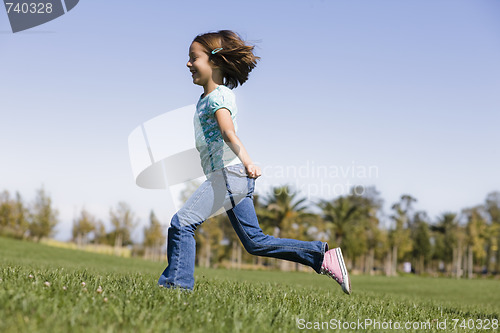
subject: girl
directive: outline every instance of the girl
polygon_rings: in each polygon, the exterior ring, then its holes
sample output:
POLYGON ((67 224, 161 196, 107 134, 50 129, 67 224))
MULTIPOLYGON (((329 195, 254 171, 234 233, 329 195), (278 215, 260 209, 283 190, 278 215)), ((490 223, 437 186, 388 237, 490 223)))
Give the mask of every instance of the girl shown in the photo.
POLYGON ((248 45, 234 32, 227 30, 197 35, 190 46, 187 66, 192 74, 193 83, 203 87, 204 91, 198 101, 193 121, 195 126, 196 146, 200 154, 202 167, 207 178, 172 218, 168 233, 167 253, 168 265, 160 277, 158 284, 167 288, 175 287, 192 290, 194 286, 195 246, 194 233, 197 227, 208 218, 225 210, 236 233, 247 251, 255 255, 278 258, 308 265, 318 273, 330 276, 340 285, 345 293, 351 294, 350 281, 340 248, 330 249, 327 243, 319 241, 304 241, 282 238, 277 238, 264 234, 260 228, 253 204, 253 194, 256 180, 261 174, 261 170, 252 160, 236 133, 237 129, 235 96, 232 89, 246 82, 249 74, 260 58, 253 54, 253 46, 248 45))

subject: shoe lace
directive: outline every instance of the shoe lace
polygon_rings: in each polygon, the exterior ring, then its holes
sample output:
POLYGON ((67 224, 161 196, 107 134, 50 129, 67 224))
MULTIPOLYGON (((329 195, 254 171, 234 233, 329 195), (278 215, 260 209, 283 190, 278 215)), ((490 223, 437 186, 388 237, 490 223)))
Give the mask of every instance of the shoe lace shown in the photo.
POLYGON ((322 270, 321 273, 330 277, 334 279, 339 283, 340 283, 339 279, 338 278, 333 271, 331 271, 328 267, 322 266, 322 270))

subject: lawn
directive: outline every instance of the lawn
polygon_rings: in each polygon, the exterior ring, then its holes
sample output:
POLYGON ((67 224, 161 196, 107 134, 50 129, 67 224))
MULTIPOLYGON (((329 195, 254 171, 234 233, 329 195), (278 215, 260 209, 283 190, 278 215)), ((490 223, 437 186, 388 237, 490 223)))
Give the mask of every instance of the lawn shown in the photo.
POLYGON ((196 268, 194 292, 190 293, 157 287, 156 282, 165 265, 135 258, 123 258, 74 250, 50 247, 45 245, 0 238, 0 332, 240 332, 279 332, 302 331, 336 331, 385 332, 398 327, 407 332, 498 332, 498 321, 500 317, 500 281, 479 279, 469 280, 407 276, 403 277, 352 276, 353 295, 345 295, 333 280, 315 273, 210 269, 196 268))

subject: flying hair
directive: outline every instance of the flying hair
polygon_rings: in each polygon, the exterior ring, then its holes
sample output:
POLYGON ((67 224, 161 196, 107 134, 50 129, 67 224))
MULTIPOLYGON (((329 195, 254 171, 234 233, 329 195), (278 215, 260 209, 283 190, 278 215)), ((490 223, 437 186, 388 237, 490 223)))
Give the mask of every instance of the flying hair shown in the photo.
POLYGON ((203 46, 206 52, 209 57, 209 61, 215 66, 221 69, 223 76, 223 84, 231 89, 235 88, 248 80, 249 73, 256 67, 257 60, 260 60, 260 57, 254 55, 253 50, 255 46, 246 44, 238 34, 230 30, 218 30, 220 31, 200 34, 194 38, 193 42, 197 42, 203 46), (213 53, 212 51, 219 48, 223 48, 213 53))

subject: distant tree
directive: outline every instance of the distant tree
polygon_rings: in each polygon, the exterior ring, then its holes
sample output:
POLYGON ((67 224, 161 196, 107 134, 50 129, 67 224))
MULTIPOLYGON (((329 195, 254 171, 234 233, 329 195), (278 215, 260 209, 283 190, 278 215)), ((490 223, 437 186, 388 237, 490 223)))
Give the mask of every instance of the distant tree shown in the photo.
POLYGON ((446 271, 450 271, 450 267, 455 265, 455 258, 457 243, 457 234, 459 226, 458 223, 457 214, 452 212, 446 212, 441 214, 438 218, 437 224, 429 226, 435 241, 433 256, 433 259, 442 260, 446 271))
POLYGON ((484 213, 484 207, 480 205, 474 207, 463 209, 462 211, 467 220, 465 242, 466 240, 467 269, 468 277, 471 278, 473 273, 474 262, 484 263, 483 261, 486 257, 485 245, 486 245, 487 234, 486 233, 488 230, 484 213))
POLYGON ((52 199, 45 192, 43 187, 37 191, 36 197, 30 210, 29 235, 38 242, 43 238, 52 236, 58 223, 58 210, 52 208, 52 199))
POLYGON ((423 211, 419 211, 414 214, 413 222, 414 221, 413 229, 411 233, 413 248, 412 253, 417 273, 420 274, 424 273, 426 266, 430 260, 432 255, 432 251, 430 239, 430 233, 427 214, 423 211))
POLYGON ((150 221, 150 225, 144 228, 144 238, 145 256, 154 260, 160 260, 161 256, 161 249, 166 240, 166 236, 164 230, 164 226, 160 222, 156 216, 153 210, 151 210, 149 219, 150 221))
POLYGON ((380 219, 382 212, 383 200, 380 196, 380 192, 373 186, 363 187, 363 191, 358 191, 356 187, 352 188, 349 195, 350 199, 358 208, 358 212, 354 227, 360 231, 354 230, 350 232, 351 236, 366 240, 364 244, 356 246, 352 251, 359 253, 358 255, 363 255, 364 259, 363 265, 365 273, 373 274, 373 269, 375 265, 375 257, 377 252, 381 252, 379 256, 384 257, 387 253, 387 248, 381 243, 385 241, 384 236, 379 227, 380 219))
POLYGON ((29 211, 25 206, 19 192, 16 192, 16 196, 15 200, 11 199, 9 192, 6 190, 0 193, 0 234, 10 237, 21 239, 26 238, 29 225, 28 216, 29 211))
POLYGON ((368 234, 364 231, 368 230, 369 218, 368 214, 370 210, 367 206, 368 200, 356 194, 353 188, 349 194, 330 200, 320 199, 316 204, 321 210, 320 215, 324 221, 326 230, 329 237, 329 248, 341 247, 346 258, 347 268, 355 268, 359 264, 364 267, 365 260, 358 262, 357 258, 363 256, 368 250, 368 234))
POLYGON ((489 216, 491 222, 500 224, 500 193, 499 191, 496 191, 489 193, 486 198, 486 201, 485 208, 489 216))
POLYGON ((489 222, 489 226, 487 244, 487 249, 486 266, 489 272, 490 270, 490 264, 493 260, 494 264, 493 269, 497 274, 500 273, 500 192, 496 191, 488 194, 486 198, 485 208, 488 216, 489 222))
POLYGON ((96 218, 92 215, 84 208, 83 208, 79 217, 73 220, 72 235, 72 240, 80 246, 84 245, 89 243, 89 234, 96 230, 97 222, 96 218))
POLYGON ((362 208, 356 200, 353 200, 353 196, 340 196, 332 201, 328 200, 320 199, 317 205, 322 211, 322 216, 326 224, 328 232, 329 231, 333 238, 330 243, 330 247, 337 247, 343 245, 343 240, 350 227, 353 227, 355 223, 362 213, 362 208))
POLYGON ((94 231, 94 238, 92 242, 95 244, 100 244, 113 245, 115 240, 111 241, 106 231, 106 227, 102 221, 98 220, 97 222, 96 220, 96 225, 94 231))
POLYGON ((227 216, 224 214, 219 214, 209 218, 197 228, 195 235, 197 246, 197 259, 198 265, 205 267, 211 267, 213 263, 219 262, 221 256, 223 252, 221 249, 221 243, 224 237, 222 227, 221 229, 221 224, 225 222, 229 223, 227 216))
POLYGON ((395 213, 391 216, 395 223, 394 227, 389 234, 392 247, 392 258, 393 262, 392 269, 392 274, 396 274, 397 266, 398 261, 404 258, 406 254, 412 250, 412 246, 410 234, 410 226, 409 215, 412 210, 412 203, 417 201, 416 199, 409 195, 401 195, 400 202, 393 204, 391 208, 395 213))
MULTIPOLYGON (((297 238, 301 237, 301 231, 300 224, 306 216, 311 215, 307 210, 306 198, 298 197, 299 193, 287 185, 272 188, 270 193, 263 199, 265 207, 267 211, 261 222, 265 224, 265 228, 273 237, 282 238, 297 238)), ((291 267, 297 271, 298 266, 286 261, 273 261, 280 266, 282 270, 291 267)))
POLYGON ((299 193, 295 191, 289 186, 285 185, 286 186, 273 187, 270 194, 263 198, 266 208, 269 212, 267 221, 270 222, 274 230, 273 235, 276 237, 294 237, 295 231, 292 226, 292 224, 297 222, 303 214, 309 214, 306 210, 307 206, 305 203, 306 199, 297 197, 299 193))
POLYGON ((110 211, 110 218, 113 229, 110 233, 110 239, 114 241, 114 246, 117 247, 125 246, 133 244, 131 237, 132 230, 137 226, 138 222, 135 216, 130 207, 127 203, 123 202, 119 202, 116 212, 111 208, 110 211))

